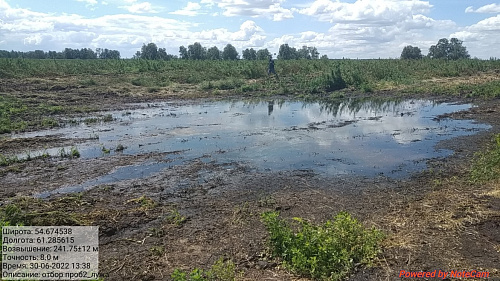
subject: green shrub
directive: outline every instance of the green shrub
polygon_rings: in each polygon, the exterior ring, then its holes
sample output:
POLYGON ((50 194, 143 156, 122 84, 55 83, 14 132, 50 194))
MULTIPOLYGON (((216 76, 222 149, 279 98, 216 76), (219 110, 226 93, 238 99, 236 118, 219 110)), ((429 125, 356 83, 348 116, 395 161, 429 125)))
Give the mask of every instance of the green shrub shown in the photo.
POLYGON ((369 265, 379 252, 379 243, 383 237, 382 233, 375 229, 366 229, 355 219, 345 212, 339 213, 333 221, 329 220, 322 226, 316 226, 300 218, 294 218, 298 229, 295 233, 287 222, 279 218, 279 212, 269 212, 262 214, 262 219, 270 235, 270 245, 272 249, 272 254, 282 260, 283 264, 295 273, 316 279, 340 280, 344 278, 359 264, 369 265))
POLYGON ((331 74, 330 74, 325 77, 325 87, 326 91, 333 91, 343 89, 347 87, 346 83, 341 74, 340 70, 338 66, 336 66, 332 69, 331 74))

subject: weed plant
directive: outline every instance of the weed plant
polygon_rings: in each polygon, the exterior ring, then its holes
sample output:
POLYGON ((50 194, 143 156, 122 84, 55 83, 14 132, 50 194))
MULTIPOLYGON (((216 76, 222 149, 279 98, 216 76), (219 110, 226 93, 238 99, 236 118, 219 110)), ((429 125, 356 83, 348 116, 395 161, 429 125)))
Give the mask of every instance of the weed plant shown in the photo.
POLYGON ((176 209, 172 209, 174 210, 170 210, 164 219, 166 223, 171 224, 178 226, 182 225, 185 221, 186 223, 186 217, 181 215, 179 211, 176 209))
POLYGON ((63 148, 62 147, 59 151, 59 156, 62 158, 78 158, 81 156, 79 151, 78 150, 74 145, 73 147, 71 147, 69 151, 67 151, 63 148))
POLYGON ((383 237, 382 233, 375 229, 367 229, 347 213, 343 212, 336 215, 333 221, 329 220, 321 226, 314 225, 300 218, 294 218, 294 227, 290 226, 285 220, 279 218, 279 212, 267 212, 262 214, 262 219, 270 235, 269 240, 273 256, 279 258, 285 266, 295 273, 303 276, 326 280, 342 280, 359 264, 369 265, 379 252, 379 243, 383 237), (298 230, 294 231, 295 226, 298 230))

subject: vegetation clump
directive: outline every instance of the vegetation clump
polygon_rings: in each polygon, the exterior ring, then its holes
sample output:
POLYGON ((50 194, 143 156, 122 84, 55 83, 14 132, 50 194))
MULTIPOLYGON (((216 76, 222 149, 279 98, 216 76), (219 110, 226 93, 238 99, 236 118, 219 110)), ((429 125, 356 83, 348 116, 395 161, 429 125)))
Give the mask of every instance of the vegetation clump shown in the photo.
POLYGON ((344 278, 359 264, 369 265, 379 252, 379 243, 384 236, 380 231, 373 228, 367 229, 347 213, 342 212, 335 216, 333 221, 329 220, 321 226, 314 225, 300 218, 294 218, 298 230, 296 231, 285 221, 279 218, 279 212, 267 212, 262 215, 262 219, 270 235, 269 241, 273 255, 281 260, 285 266, 298 274, 316 279, 339 280, 344 278))
POLYGON ((74 145, 73 147, 71 147, 69 151, 67 151, 63 148, 62 147, 59 151, 59 154, 61 158, 78 158, 81 156, 79 151, 78 150, 74 145))
POLYGON ((230 260, 225 261, 221 257, 211 268, 210 270, 204 270, 197 268, 193 269, 190 273, 179 269, 175 269, 171 276, 174 281, 232 281, 236 280, 237 275, 236 268, 235 264, 230 260))

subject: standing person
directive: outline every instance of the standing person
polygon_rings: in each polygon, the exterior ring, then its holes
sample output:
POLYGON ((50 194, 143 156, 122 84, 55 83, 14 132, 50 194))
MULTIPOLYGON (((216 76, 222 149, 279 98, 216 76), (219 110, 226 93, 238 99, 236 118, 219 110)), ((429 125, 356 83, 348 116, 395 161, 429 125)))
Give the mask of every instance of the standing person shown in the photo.
POLYGON ((274 65, 274 60, 272 59, 272 55, 270 55, 269 58, 268 75, 272 74, 271 73, 276 75, 277 78, 278 76, 275 70, 274 65))

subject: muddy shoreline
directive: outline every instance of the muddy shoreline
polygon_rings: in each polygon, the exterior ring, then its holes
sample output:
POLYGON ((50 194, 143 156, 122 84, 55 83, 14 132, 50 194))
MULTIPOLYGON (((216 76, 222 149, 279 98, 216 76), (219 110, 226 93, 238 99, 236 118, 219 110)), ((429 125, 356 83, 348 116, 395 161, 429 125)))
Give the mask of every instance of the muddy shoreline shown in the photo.
MULTIPOLYGON (((100 185, 82 193, 76 199, 73 194, 55 195, 25 207, 32 211, 45 211, 49 209, 72 214, 81 222, 100 226, 100 273, 108 280, 167 280, 174 269, 208 268, 221 257, 233 260, 242 274, 241 280, 307 280, 293 276, 272 260, 267 251, 266 233, 259 216, 264 211, 279 210, 284 218, 302 217, 314 222, 322 222, 341 211, 348 211, 366 225, 380 228, 388 235, 378 260, 372 269, 360 269, 351 276, 350 280, 398 280, 397 275, 401 269, 418 271, 443 270, 478 270, 489 271, 492 277, 500 278, 500 199, 491 194, 499 185, 479 186, 466 181, 473 154, 491 145, 492 136, 500 132, 500 100, 478 100, 441 97, 434 97, 440 101, 477 104, 471 109, 437 117, 472 120, 491 125, 489 130, 440 142, 436 147, 454 150, 452 156, 428 160, 428 169, 400 180, 383 177, 328 177, 305 171, 257 172, 237 163, 214 163, 195 160, 166 169, 145 178, 100 185), (171 216, 176 212, 186 219, 180 224, 173 222, 171 216), (209 175, 200 182, 198 175, 209 170, 209 175), (148 204, 141 204, 140 197, 150 200, 148 204), (156 247, 162 251, 151 251, 156 247)), ((37 159, 0 168, 0 174, 2 203, 15 202, 19 196, 28 196, 67 185, 75 185, 108 173, 120 166, 132 165, 146 161, 163 161, 165 155, 157 152, 139 155, 116 155, 94 159, 37 159)), ((5 137, 0 143, 3 154, 31 149, 71 144, 73 140, 48 136, 18 142, 5 137)), ((134 108, 118 99, 106 104, 102 109, 134 108)), ((133 99, 133 101, 160 102, 166 99, 157 97, 151 100, 133 99)), ((202 103, 206 100, 182 101, 166 100, 180 103, 202 103)), ((375 96, 390 97, 391 93, 376 93, 375 96)))

